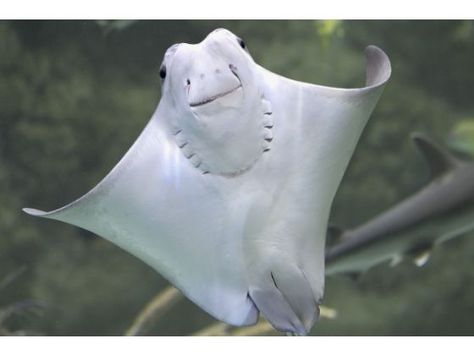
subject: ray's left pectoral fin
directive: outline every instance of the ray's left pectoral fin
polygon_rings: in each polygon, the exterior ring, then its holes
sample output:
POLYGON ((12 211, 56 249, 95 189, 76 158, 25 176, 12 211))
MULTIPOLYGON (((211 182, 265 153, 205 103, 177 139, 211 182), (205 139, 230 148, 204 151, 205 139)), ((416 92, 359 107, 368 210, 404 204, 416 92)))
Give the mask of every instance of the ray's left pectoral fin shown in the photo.
POLYGON ((79 227, 86 229, 106 238, 115 232, 111 228, 114 223, 103 223, 108 218, 112 219, 110 213, 116 210, 120 210, 120 200, 129 198, 133 195, 134 180, 144 180, 144 176, 150 174, 151 168, 143 168, 147 164, 142 164, 140 160, 151 160, 150 155, 154 153, 159 156, 161 153, 152 152, 152 149, 146 152, 148 143, 151 135, 149 131, 154 129, 150 123, 125 155, 109 173, 94 187, 84 195, 64 206, 50 211, 44 211, 32 208, 23 208, 24 212, 32 216, 56 220, 72 224, 79 227), (128 186, 122 182, 126 179, 130 180, 128 186), (130 172, 132 165, 136 169, 134 173, 130 172), (133 191, 128 191, 129 186, 133 191))
POLYGON ((94 196, 97 189, 97 187, 81 197, 62 207, 49 211, 45 211, 33 208, 23 208, 22 211, 32 216, 66 222, 93 232, 99 234, 99 231, 94 229, 94 228, 90 222, 95 210, 94 196))
POLYGON ((248 295, 248 288, 245 282, 241 256, 237 247, 239 240, 228 238, 223 241, 221 236, 230 234, 224 223, 214 223, 225 221, 225 209, 222 204, 222 198, 204 179, 201 171, 195 168, 182 155, 170 134, 160 123, 165 119, 158 114, 151 121, 127 153, 106 177, 84 196, 65 206, 50 212, 46 212, 25 207, 25 212, 31 215, 66 222, 88 230, 106 239, 139 258, 157 271, 179 289, 191 300, 216 318, 233 325, 251 325, 257 321, 258 311, 248 295))
POLYGON ((39 217, 43 217, 47 212, 40 210, 32 208, 23 208, 22 211, 30 215, 39 217))
POLYGON ((365 48, 366 64, 366 75, 365 86, 356 88, 340 88, 327 86, 308 84, 308 88, 312 95, 328 99, 332 102, 331 107, 334 108, 337 106, 346 107, 353 113, 351 116, 365 115, 371 112, 375 105, 379 97, 382 92, 383 88, 390 78, 391 74, 391 64, 389 58, 382 49, 372 45, 365 48))

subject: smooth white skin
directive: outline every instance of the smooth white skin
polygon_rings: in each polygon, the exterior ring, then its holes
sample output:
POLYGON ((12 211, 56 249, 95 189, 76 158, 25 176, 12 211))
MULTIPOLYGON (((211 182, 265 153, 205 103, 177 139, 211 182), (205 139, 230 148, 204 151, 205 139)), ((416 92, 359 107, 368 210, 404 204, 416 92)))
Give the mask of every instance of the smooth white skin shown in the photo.
POLYGON ((163 96, 152 119, 129 151, 107 177, 85 196, 65 207, 48 213, 26 208, 30 214, 64 221, 89 230, 113 242, 148 263, 182 291, 189 298, 216 318, 233 325, 249 325, 257 322, 259 310, 277 330, 305 335, 315 322, 324 287, 324 251, 327 220, 334 195, 361 133, 390 75, 390 63, 382 51, 374 47, 368 47, 367 87, 360 89, 338 89, 297 82, 274 74, 255 64, 249 54, 240 47, 237 37, 227 30, 216 30, 197 45, 182 44, 167 51, 164 62, 167 72, 163 85, 163 96), (240 82, 241 88, 204 105, 193 105, 237 88, 240 82))
POLYGON ((193 154, 193 163, 202 170, 217 174, 230 175, 239 173, 253 165, 265 148, 264 112, 265 108, 255 71, 257 67, 248 52, 241 48, 236 37, 225 30, 216 30, 201 43, 197 45, 181 44, 171 49, 170 54, 166 55, 162 65, 166 68, 167 76, 163 83, 163 97, 169 97, 167 110, 173 112, 171 123, 178 134, 176 138, 180 145, 186 144, 183 148, 183 153, 187 156, 193 154), (205 104, 195 106, 195 104, 208 101, 215 97, 219 98, 205 104))

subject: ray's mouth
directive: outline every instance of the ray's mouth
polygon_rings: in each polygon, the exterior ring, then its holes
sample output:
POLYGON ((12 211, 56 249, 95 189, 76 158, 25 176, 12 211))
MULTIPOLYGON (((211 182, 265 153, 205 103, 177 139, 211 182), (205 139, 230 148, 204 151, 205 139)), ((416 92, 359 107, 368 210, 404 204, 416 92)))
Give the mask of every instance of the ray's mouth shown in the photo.
POLYGON ((239 84, 231 89, 205 98, 198 101, 192 102, 189 103, 190 107, 194 108, 206 105, 207 104, 211 103, 217 100, 228 96, 242 89, 242 83, 240 78, 237 72, 237 67, 232 64, 228 65, 230 71, 237 79, 239 84))
POLYGON ((211 96, 199 101, 189 103, 190 107, 197 107, 205 105, 223 97, 230 95, 238 90, 242 88, 242 84, 239 84, 239 85, 231 89, 221 93, 211 96))

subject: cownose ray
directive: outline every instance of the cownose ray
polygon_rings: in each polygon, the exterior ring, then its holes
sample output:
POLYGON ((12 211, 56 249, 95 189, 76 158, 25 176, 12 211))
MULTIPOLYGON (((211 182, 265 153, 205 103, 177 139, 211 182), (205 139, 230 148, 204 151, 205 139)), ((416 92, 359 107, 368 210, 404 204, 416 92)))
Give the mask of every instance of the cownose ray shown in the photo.
POLYGON ((218 28, 197 44, 175 44, 166 51, 160 71, 162 79, 162 97, 153 116, 129 151, 98 185, 78 200, 51 212, 24 208, 28 214, 66 222, 88 230, 109 240, 147 263, 177 287, 191 300, 216 318, 232 325, 243 326, 255 324, 260 311, 277 330, 305 335, 317 319, 324 286, 324 255, 327 220, 334 195, 364 127, 391 73, 389 58, 374 45, 366 49, 367 62, 366 87, 354 89, 333 88, 295 81, 270 72, 254 62, 243 41, 228 30, 218 28))
POLYGON ((405 258, 411 258, 418 267, 426 263, 433 248, 448 240, 474 230, 474 162, 458 159, 428 136, 420 133, 413 133, 412 138, 428 165, 431 175, 430 181, 417 191, 385 211, 356 227, 345 230, 332 226, 329 230, 329 239, 332 239, 326 253, 326 275, 341 273, 355 274, 363 272, 378 264, 390 261, 393 266, 405 258))

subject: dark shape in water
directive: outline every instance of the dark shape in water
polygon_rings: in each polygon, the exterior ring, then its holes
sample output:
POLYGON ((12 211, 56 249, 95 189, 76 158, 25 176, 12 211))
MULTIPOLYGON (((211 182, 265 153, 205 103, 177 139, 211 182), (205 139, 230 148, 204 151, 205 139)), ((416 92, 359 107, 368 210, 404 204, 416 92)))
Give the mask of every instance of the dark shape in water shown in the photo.
POLYGON ((447 240, 474 230, 474 162, 461 161, 426 136, 415 132, 412 137, 417 147, 423 155, 431 171, 432 181, 415 193, 381 214, 353 229, 343 230, 333 227, 328 230, 329 246, 326 253, 326 275, 341 273, 352 274, 365 271, 378 264, 388 261, 395 265, 405 257, 411 257, 417 266, 422 266, 427 261, 432 248, 447 240))

